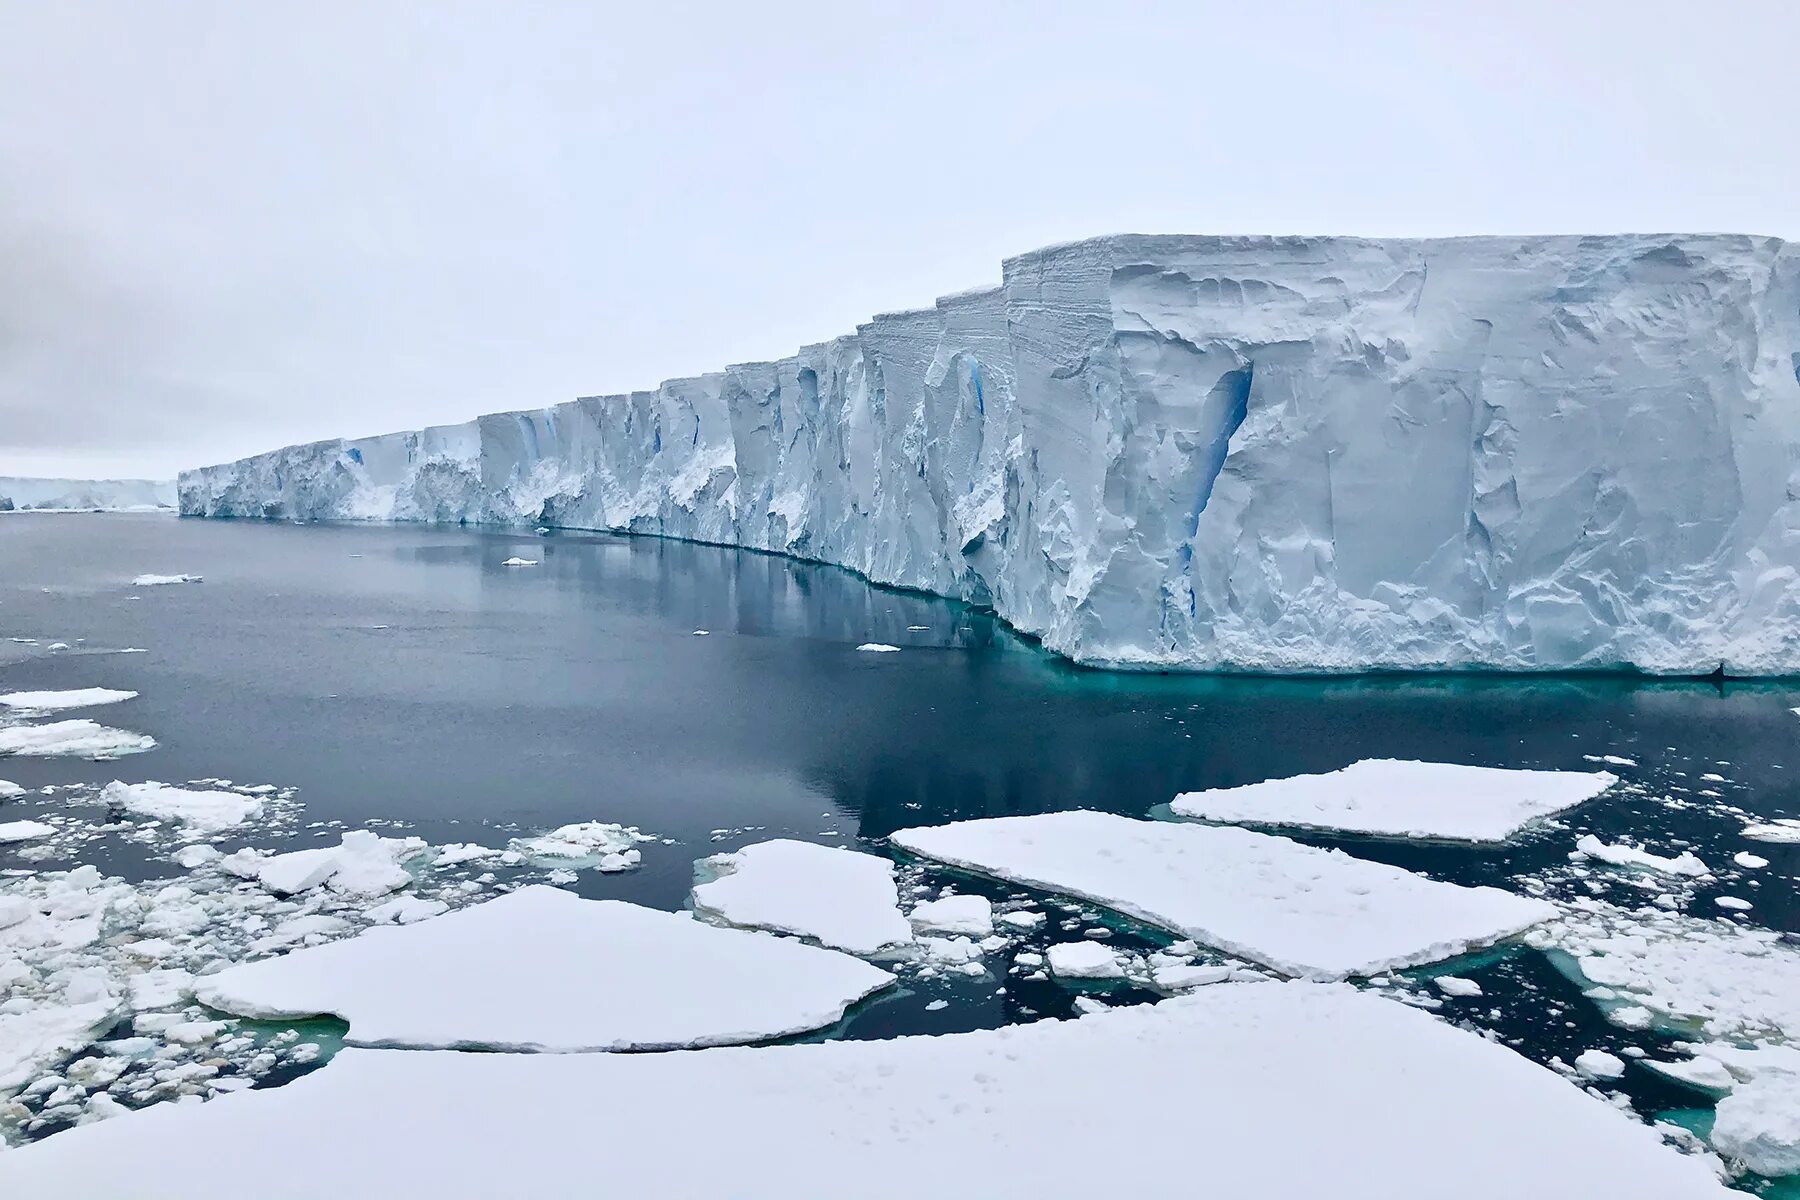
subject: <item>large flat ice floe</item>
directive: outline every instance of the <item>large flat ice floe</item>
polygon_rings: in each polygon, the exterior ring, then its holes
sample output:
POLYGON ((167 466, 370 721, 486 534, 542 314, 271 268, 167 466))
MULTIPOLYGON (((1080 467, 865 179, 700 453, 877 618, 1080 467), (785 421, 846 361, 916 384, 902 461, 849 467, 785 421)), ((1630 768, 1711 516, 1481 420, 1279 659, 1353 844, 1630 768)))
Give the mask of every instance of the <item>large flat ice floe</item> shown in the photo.
POLYGON ((1407 871, 1239 828, 1137 820, 1081 811, 980 820, 900 831, 890 836, 896 846, 939 862, 1022 885, 1076 896, 1293 976, 1335 979, 1430 963, 1506 938, 1557 914, 1554 905, 1493 889, 1441 883, 1407 871))
POLYGON ((8 708, 46 712, 110 705, 135 698, 139 694, 134 691, 97 688, 71 690, 15 692, 0 694, 0 705, 8 708))
POLYGON ((104 726, 88 719, 74 719, 43 724, 0 727, 0 756, 79 757, 97 760, 111 759, 152 749, 157 744, 152 737, 104 726))
POLYGON ((1800 445, 1800 247, 1758 236, 1665 234, 1427 239, 1117 235, 1050 247, 1006 260, 999 285, 873 318, 853 332, 784 357, 647 388, 392 435, 298 445, 181 475, 180 508, 189 515, 459 522, 632 531, 780 552, 849 567, 874 581, 980 602, 1054 651, 1097 666, 1285 671, 1636 668, 1663 674, 1800 672, 1800 490, 1789 483, 1800 445))
POLYGON ((146 1112, 69 1131, 0 1157, 0 1193, 23 1196, 130 1196, 137 1200, 240 1200, 250 1179, 260 1200, 373 1195, 451 1200, 537 1193, 667 1197, 917 1197, 922 1186, 941 1197, 1114 1195, 1131 1169, 1121 1154, 1179 1148, 1179 1166, 1158 1159, 1156 1187, 1267 1200, 1375 1200, 1393 1195, 1397 1180, 1453 1181, 1458 1200, 1622 1196, 1638 1200, 1730 1200, 1702 1161, 1680 1157, 1649 1129, 1516 1054, 1401 1005, 1342 988, 1300 984, 1226 984, 1161 1004, 980 1033, 675 1054, 546 1056, 345 1050, 325 1068, 287 1086, 146 1112), (711 1169, 671 1169, 694 1160, 698 1138, 711 1169))
POLYGON ((1419 838, 1485 843, 1505 841, 1530 822, 1568 809, 1595 797, 1618 781, 1611 773, 1505 769, 1419 761, 1373 759, 1359 761, 1337 771, 1270 780, 1245 786, 1181 793, 1170 806, 1176 815, 1213 821, 1331 830, 1386 837, 1419 838))
POLYGON ((353 1045, 567 1052, 642 1050, 725 1045, 778 1038, 832 1025, 856 1002, 891 983, 893 976, 850 956, 766 934, 720 928, 674 914, 616 901, 591 901, 539 884, 450 914, 226 969, 199 982, 195 994, 208 1005, 246 1017, 287 1017, 333 1013, 349 1022, 347 1041, 353 1045))
POLYGON ((749 845, 734 853, 715 856, 699 864, 702 871, 716 877, 693 888, 694 910, 703 917, 736 926, 793 934, 817 940, 821 945, 864 955, 912 941, 911 925, 899 909, 893 862, 884 858, 811 843, 781 839, 749 845))

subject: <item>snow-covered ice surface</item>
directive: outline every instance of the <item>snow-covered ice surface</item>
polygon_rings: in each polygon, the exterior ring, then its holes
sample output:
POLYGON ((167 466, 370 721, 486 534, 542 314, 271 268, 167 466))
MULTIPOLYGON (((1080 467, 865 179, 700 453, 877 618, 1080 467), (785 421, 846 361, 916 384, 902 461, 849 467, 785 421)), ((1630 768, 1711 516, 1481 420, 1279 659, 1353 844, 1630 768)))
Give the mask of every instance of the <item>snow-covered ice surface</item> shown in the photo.
POLYGON ((1371 758, 1328 773, 1280 778, 1243 786, 1182 793, 1169 806, 1176 815, 1213 821, 1332 830, 1387 837, 1422 838, 1481 843, 1505 841, 1531 822, 1590 800, 1618 781, 1610 773, 1525 770, 1371 758))
POLYGON ((1137 820, 1093 812, 1062 812, 1034 816, 995 818, 895 832, 891 842, 913 854, 1022 885, 1073 895, 1290 975, 1323 978, 1360 976, 1438 961, 1509 937, 1555 915, 1554 905, 1489 888, 1470 888, 1430 880, 1411 872, 1239 828, 1137 820))
POLYGON ((0 757, 8 755, 51 757, 78 757, 96 760, 112 759, 153 749, 157 743, 152 737, 104 726, 88 719, 74 719, 47 723, 0 727, 0 757))
POLYGON ((138 692, 98 688, 58 691, 15 692, 0 694, 0 706, 16 709, 47 712, 107 705, 118 703, 135 698, 138 692))
POLYGON ((1657 872, 1695 877, 1705 876, 1710 873, 1704 861, 1690 851, 1684 851, 1676 856, 1662 856, 1622 843, 1609 844, 1590 834, 1577 840, 1576 853, 1615 866, 1638 868, 1657 872))
POLYGON ((886 858, 794 840, 780 839, 749 845, 734 853, 713 856, 697 864, 697 873, 712 877, 692 890, 694 910, 705 919, 744 928, 761 929, 807 937, 824 946, 864 955, 913 941, 911 927, 899 909, 893 863, 886 858))
POLYGON ((32 840, 49 836, 55 833, 55 828, 45 823, 31 820, 0 822, 0 844, 6 844, 32 840))
POLYGON ((942 298, 932 308, 879 315, 850 334, 785 357, 624 393, 386 436, 309 443, 182 474, 180 508, 189 515, 457 522, 625 530, 781 552, 849 567, 874 581, 981 602, 1052 650, 1091 665, 1290 671, 1486 667, 1520 670, 1633 666, 1654 673, 1782 674, 1800 669, 1800 491, 1788 482, 1800 445, 1800 249, 1769 237, 1665 235, 1384 239, 1117 235, 1044 248, 1005 261, 1000 286, 942 298))
POLYGON ((958 894, 938 898, 915 906, 907 915, 910 924, 922 931, 979 937, 985 937, 994 931, 992 902, 983 896, 958 894))
POLYGON ((164 586, 203 582, 203 576, 192 574, 140 574, 131 581, 132 586, 141 587, 164 586))
POLYGON ((924 1167, 935 1195, 956 1196, 1099 1196, 1118 1191, 1121 1163, 1107 1148, 1177 1146, 1208 1194, 1289 1200, 1391 1196, 1396 1178, 1454 1180, 1459 1200, 1516 1200, 1521 1196, 1631 1196, 1635 1200, 1725 1200, 1707 1166, 1663 1146, 1655 1133, 1517 1055, 1403 1006, 1333 986, 1264 984, 1219 986, 1157 1005, 963 1035, 649 1055, 548 1056, 347 1050, 324 1069, 288 1086, 91 1125, 0 1156, 0 1189, 8 1194, 238 1200, 250 1179, 262 1200, 325 1195, 466 1198, 516 1194, 523 1178, 542 1193, 588 1193, 601 1177, 609 1195, 916 1197, 924 1167), (730 1172, 670 1170, 693 1157, 696 1131, 703 1131, 706 1158, 730 1172), (1195 1087, 1195 1079, 1229 1079, 1230 1087, 1195 1087), (1071 1080, 1094 1103, 1071 1103, 1071 1080))
POLYGON ((176 823, 186 837, 199 838, 214 836, 262 815, 266 803, 262 796, 233 791, 178 787, 154 781, 132 784, 114 781, 101 790, 98 801, 136 815, 176 823))
POLYGON ((656 839, 633 827, 603 822, 582 822, 563 826, 538 836, 514 839, 509 846, 513 852, 533 859, 571 868, 589 867, 607 873, 626 871, 638 866, 641 861, 641 853, 636 846, 656 839))
POLYGON ((1719 1102, 1710 1139, 1716 1151, 1761 1175, 1772 1177, 1800 1174, 1800 1073, 1773 1071, 1761 1073, 1719 1102))
POLYGON ((195 990, 202 1002, 231 1013, 260 1018, 336 1014, 351 1024, 347 1040, 356 1045, 570 1052, 660 1049, 723 1045, 784 1037, 833 1024, 856 1002, 891 983, 893 976, 850 956, 766 934, 714 927, 688 917, 615 901, 588 901, 555 887, 534 885, 454 913, 227 969, 202 981, 195 990))

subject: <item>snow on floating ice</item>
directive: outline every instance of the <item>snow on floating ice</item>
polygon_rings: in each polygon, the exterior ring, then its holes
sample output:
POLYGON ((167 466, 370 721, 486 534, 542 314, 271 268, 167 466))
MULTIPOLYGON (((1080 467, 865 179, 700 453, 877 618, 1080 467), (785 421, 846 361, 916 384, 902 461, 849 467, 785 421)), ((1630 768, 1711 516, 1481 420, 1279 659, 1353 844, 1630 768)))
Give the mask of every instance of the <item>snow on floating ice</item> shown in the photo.
POLYGON ((45 1069, 86 1045, 113 1023, 117 1009, 116 1000, 110 998, 75 1004, 41 1004, 14 1011, 0 1010, 0 1097, 6 1096, 29 1082, 45 1069))
POLYGON ((861 652, 876 653, 892 653, 899 652, 900 647, 888 644, 870 642, 858 645, 856 649, 861 652))
POLYGON ((1503 842, 1532 821, 1571 808, 1597 796, 1618 781, 1609 773, 1507 769, 1404 760, 1368 759, 1332 772, 1269 780, 1255 784, 1179 794, 1170 805, 1176 815, 1220 822, 1335 830, 1380 836, 1479 842, 1503 842))
POLYGON ((1769 1177, 1800 1175, 1800 1074, 1781 1071, 1763 1072, 1719 1102, 1710 1138, 1713 1148, 1728 1159, 1738 1161, 1751 1171, 1769 1177))
POLYGON ((79 757, 95 760, 111 759, 152 749, 157 744, 152 737, 103 726, 85 718, 40 724, 0 728, 0 756, 79 757))
POLYGON ((131 581, 132 586, 139 587, 163 586, 203 582, 203 576, 192 574, 161 575, 157 574, 140 574, 131 581))
POLYGON ((49 836, 55 833, 54 827, 41 822, 30 820, 20 820, 8 822, 0 822, 0 844, 7 844, 33 840, 49 836))
POLYGON ((266 855, 250 850, 239 851, 220 860, 224 868, 233 874, 257 880, 262 886, 279 895, 298 895, 323 884, 339 894, 375 898, 408 885, 413 879, 402 864, 425 855, 428 846, 418 838, 383 838, 367 830, 345 831, 337 845, 266 855))
POLYGON ((1606 844, 1591 833, 1578 838, 1576 849, 1579 854, 1613 865, 1698 878, 1711 873, 1705 863, 1690 851, 1684 851, 1674 858, 1657 855, 1625 844, 1606 844))
MULTIPOLYGON (((1581 901, 1571 905, 1562 920, 1533 933, 1532 944, 1564 952, 1551 960, 1585 985, 1609 988, 1620 1001, 1644 1012, 1638 1028, 1656 1021, 1673 1030, 1688 1032, 1696 1028, 1715 1039, 1773 1035, 1800 1040, 1800 951, 1784 943, 1780 932, 1666 912, 1652 907, 1630 910, 1596 901, 1581 901)), ((1620 1009, 1608 1013, 1609 1019, 1620 1024, 1620 1009)))
POLYGON ((1557 914, 1553 905, 1490 888, 1472 888, 1429 880, 1411 872, 1239 828, 1137 820, 1095 812, 1063 812, 1035 816, 995 818, 900 831, 890 836, 894 845, 927 858, 1025 886, 1071 894, 1296 977, 1340 978, 1435 962, 1508 937, 1557 914))
POLYGON ((1750 823, 1741 832, 1741 836, 1751 840, 1780 844, 1800 844, 1800 819, 1780 818, 1764 823, 1750 823))
POLYGON ((1769 864, 1769 860, 1760 856, 1745 852, 1737 852, 1733 858, 1733 862, 1740 867, 1751 870, 1766 868, 1769 864))
POLYGON ((529 567, 539 565, 539 561, 534 559, 527 559, 520 557, 513 557, 505 560, 500 564, 504 567, 529 567))
POLYGON ((1624 1060, 1609 1052, 1597 1049, 1588 1049, 1577 1056, 1573 1064, 1578 1071, 1587 1076, 1597 1079, 1616 1079, 1624 1075, 1625 1067, 1624 1060))
POLYGON ((132 699, 139 695, 135 691, 89 688, 79 690, 0 693, 0 706, 44 712, 109 705, 132 699))
POLYGON ((1481 985, 1475 980, 1454 976, 1441 976, 1433 980, 1436 987, 1446 995, 1463 998, 1478 997, 1484 994, 1481 985))
POLYGON ((878 856, 781 838, 752 845, 704 860, 697 867, 716 877, 692 889, 695 912, 710 920, 742 928, 763 929, 810 938, 827 947, 865 955, 912 941, 912 928, 900 912, 892 862, 878 856))
POLYGON ((1054 944, 1048 947, 1047 960, 1051 974, 1059 978, 1082 979, 1119 979, 1125 976, 1124 966, 1111 948, 1095 940, 1054 944))
POLYGON ((133 785, 115 781, 106 786, 99 795, 100 802, 140 816, 178 823, 184 836, 194 838, 216 835, 260 816, 265 802, 258 796, 238 792, 182 788, 153 781, 133 785))
POLYGON ((917 905, 907 916, 912 926, 920 931, 984 937, 993 932, 994 919, 991 901, 980 895, 951 895, 917 905))
POLYGON ((633 827, 603 822, 582 822, 563 826, 538 836, 513 839, 508 847, 515 853, 553 865, 568 867, 592 867, 604 873, 615 873, 633 869, 641 863, 641 852, 635 848, 637 844, 657 840, 633 827))
POLYGON ((142 1200, 241 1200, 250 1164, 292 1164, 254 1174, 258 1200, 380 1195, 459 1200, 518 1194, 523 1178, 541 1194, 586 1194, 600 1177, 608 1194, 701 1200, 717 1196, 902 1198, 919 1195, 921 1163, 944 1196, 1103 1196, 1120 1190, 1121 1160, 1103 1147, 1178 1146, 1206 1194, 1267 1200, 1371 1200, 1392 1195, 1397 1179, 1453 1180, 1458 1200, 1516 1200, 1520 1197, 1628 1196, 1635 1200, 1729 1200, 1705 1162, 1680 1156, 1647 1127, 1507 1049, 1400 1005, 1335 986, 1269 983, 1212 987, 1162 1004, 1106 1010, 1091 1017, 960 1034, 653 1055, 535 1055, 345 1050, 327 1068, 283 1087, 242 1093, 202 1105, 164 1105, 122 1121, 97 1122, 0 1156, 0 1193, 23 1196, 127 1196, 142 1200), (704 1131, 705 1156, 730 1172, 670 1170, 694 1157, 696 1131, 704 1131), (1105 1103, 1070 1103, 1073 1086, 1105 1103), (1196 1087, 1196 1079, 1230 1080, 1230 1087, 1196 1087))
POLYGON ((533 884, 494 900, 414 924, 377 928, 347 940, 230 968, 198 981, 197 996, 219 1010, 263 1019, 332 1013, 350 1022, 349 1043, 370 1046, 486 1048, 519 1051, 618 1051, 728 1045, 794 1035, 832 1024, 853 1004, 892 982, 893 976, 850 956, 771 935, 717 927, 690 918, 616 901, 588 901, 554 887, 533 884))
POLYGON ((26 794, 27 789, 10 781, 0 779, 0 800, 13 799, 26 794))

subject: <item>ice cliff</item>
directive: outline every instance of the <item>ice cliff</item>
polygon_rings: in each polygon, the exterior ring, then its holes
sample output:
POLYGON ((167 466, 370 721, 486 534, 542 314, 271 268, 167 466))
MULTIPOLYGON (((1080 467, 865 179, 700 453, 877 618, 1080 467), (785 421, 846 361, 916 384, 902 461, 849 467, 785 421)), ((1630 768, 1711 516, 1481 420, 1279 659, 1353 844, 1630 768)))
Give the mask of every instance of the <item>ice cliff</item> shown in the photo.
POLYGON ((181 512, 201 516, 471 522, 621 530, 765 549, 841 565, 877 581, 977 601, 1075 661, 1106 666, 1284 671, 1481 667, 1520 670, 1630 666, 1657 673, 1800 673, 1800 249, 1769 237, 1635 236, 1387 240, 1303 237, 1114 236, 1043 249, 1006 261, 1000 287, 942 298, 931 309, 880 315, 853 333, 778 361, 441 428, 292 447, 181 475, 181 512))
POLYGON ((27 510, 72 511, 140 511, 175 508, 177 503, 176 481, 122 480, 85 480, 38 478, 0 477, 0 511, 27 510))

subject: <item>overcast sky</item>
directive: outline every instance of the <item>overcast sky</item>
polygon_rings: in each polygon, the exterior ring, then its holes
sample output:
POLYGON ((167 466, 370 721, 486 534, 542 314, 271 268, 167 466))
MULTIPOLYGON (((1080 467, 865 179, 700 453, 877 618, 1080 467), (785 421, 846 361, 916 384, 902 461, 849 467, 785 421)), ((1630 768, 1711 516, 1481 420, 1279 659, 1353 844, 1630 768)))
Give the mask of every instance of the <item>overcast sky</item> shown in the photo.
POLYGON ((306 439, 387 431, 655 384, 845 333, 869 315, 998 278, 1000 258, 1044 243, 1107 232, 1337 232, 1381 235, 1703 229, 1800 236, 1799 5, 1790 0, 1669 4, 1591 0, 1501 4, 1052 2, 546 3, 0 0, 0 474, 157 476, 306 439))

